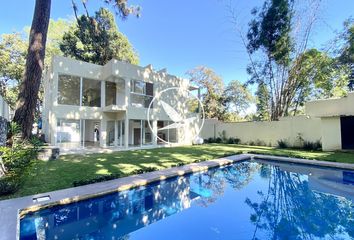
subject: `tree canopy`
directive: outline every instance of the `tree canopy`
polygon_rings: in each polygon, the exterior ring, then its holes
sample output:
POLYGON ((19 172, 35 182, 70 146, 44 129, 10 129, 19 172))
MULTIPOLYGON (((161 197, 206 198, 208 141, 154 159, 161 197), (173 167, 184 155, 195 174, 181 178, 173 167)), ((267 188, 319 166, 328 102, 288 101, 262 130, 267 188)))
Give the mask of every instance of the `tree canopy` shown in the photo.
MULTIPOLYGON (((16 102, 18 95, 19 85, 21 84, 25 67, 28 45, 27 41, 30 30, 30 26, 25 26, 23 31, 1 35, 0 40, 0 77, 1 93, 4 97, 11 107, 15 108, 16 102)), ((46 55, 44 61, 45 65, 44 68, 48 67, 51 63, 52 56, 61 54, 59 46, 59 41, 61 41, 65 31, 67 31, 74 22, 62 19, 54 20, 50 19, 48 30, 48 37, 46 45, 46 55)), ((41 94, 39 98, 41 99, 41 94)))
POLYGON ((125 35, 119 32, 112 13, 108 9, 100 8, 93 17, 86 15, 77 16, 77 24, 71 27, 70 30, 65 33, 61 42, 60 43, 60 48, 64 55, 80 60, 103 65, 113 58, 121 61, 125 61, 134 64, 139 64, 139 59, 136 52, 125 35))

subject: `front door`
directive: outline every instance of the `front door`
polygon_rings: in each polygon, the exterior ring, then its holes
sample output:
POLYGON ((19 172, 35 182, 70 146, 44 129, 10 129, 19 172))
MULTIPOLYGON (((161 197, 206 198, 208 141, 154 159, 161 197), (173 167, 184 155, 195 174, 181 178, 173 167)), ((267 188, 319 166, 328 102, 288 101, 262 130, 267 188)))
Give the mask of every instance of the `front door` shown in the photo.
POLYGON ((341 135, 342 145, 342 149, 354 149, 354 116, 349 116, 347 117, 341 117, 341 135))
POLYGON ((141 138, 141 129, 139 128, 134 128, 134 145, 140 145, 141 141, 140 142, 141 138))

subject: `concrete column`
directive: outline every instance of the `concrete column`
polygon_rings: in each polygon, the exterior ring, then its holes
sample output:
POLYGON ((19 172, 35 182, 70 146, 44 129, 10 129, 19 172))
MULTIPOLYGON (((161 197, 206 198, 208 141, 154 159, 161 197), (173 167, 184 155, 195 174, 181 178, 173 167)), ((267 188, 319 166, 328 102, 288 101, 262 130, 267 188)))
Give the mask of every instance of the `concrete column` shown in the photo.
POLYGON ((101 81, 101 106, 102 108, 105 107, 105 100, 106 98, 105 93, 106 87, 105 89, 105 84, 106 82, 105 81, 101 81))
POLYGON ((123 138, 122 140, 123 134, 123 120, 120 120, 119 123, 120 127, 119 130, 120 128, 119 137, 120 140, 119 141, 119 146, 122 147, 123 145, 123 138))
POLYGON ((140 147, 142 147, 144 140, 145 142, 145 138, 144 129, 143 120, 140 120, 140 147))
POLYGON ((125 126, 124 141, 125 148, 128 148, 129 146, 129 133, 130 135, 129 130, 129 120, 127 112, 126 111, 125 118, 125 126))
POLYGON ((157 146, 157 121, 155 120, 153 121, 151 121, 153 134, 152 135, 153 137, 152 142, 153 140, 153 145, 156 146, 157 146))
POLYGON ((130 103, 130 90, 131 88, 130 83, 130 79, 125 78, 125 106, 128 107, 130 103))
POLYGON ((49 129, 50 137, 50 143, 53 145, 57 145, 57 119, 55 115, 50 110, 49 115, 49 125, 50 131, 49 129))
POLYGON ((107 134, 107 118, 104 113, 103 116, 101 120, 100 129, 100 147, 105 147, 107 146, 106 142, 107 134))
POLYGON ((116 120, 115 119, 114 125, 115 123, 115 127, 114 130, 115 128, 114 135, 114 146, 116 147, 120 145, 118 141, 118 138, 120 133, 118 131, 118 125, 120 122, 116 120))
MULTIPOLYGON (((200 103, 198 100, 198 111, 197 109, 198 113, 200 113, 201 109, 200 103)), ((200 89, 199 87, 198 90, 198 96, 197 94, 198 98, 199 100, 201 95, 200 89)))

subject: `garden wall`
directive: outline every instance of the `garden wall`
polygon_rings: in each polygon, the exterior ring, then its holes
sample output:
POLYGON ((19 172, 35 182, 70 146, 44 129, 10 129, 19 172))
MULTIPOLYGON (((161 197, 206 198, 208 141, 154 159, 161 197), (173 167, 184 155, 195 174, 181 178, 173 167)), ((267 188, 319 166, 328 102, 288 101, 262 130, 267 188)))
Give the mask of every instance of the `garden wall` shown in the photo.
POLYGON ((298 146, 300 142, 298 137, 301 136, 303 140, 313 142, 321 140, 321 118, 312 118, 305 116, 298 116, 296 117, 289 117, 283 118, 278 121, 248 122, 239 122, 227 123, 212 119, 206 121, 201 133, 202 138, 206 139, 209 138, 216 138, 221 136, 224 130, 227 138, 232 137, 241 139, 241 143, 260 143, 273 146, 277 146, 278 140, 286 140, 291 146, 298 146))

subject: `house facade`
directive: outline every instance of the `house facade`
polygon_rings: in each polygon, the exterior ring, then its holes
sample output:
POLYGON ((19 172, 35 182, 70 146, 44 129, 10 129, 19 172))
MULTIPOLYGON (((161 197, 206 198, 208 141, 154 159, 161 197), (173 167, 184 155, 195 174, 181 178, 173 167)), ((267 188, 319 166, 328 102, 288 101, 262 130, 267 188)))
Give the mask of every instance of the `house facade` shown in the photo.
POLYGON ((195 99, 191 101, 190 94, 192 90, 198 95, 198 89, 191 86, 188 80, 168 74, 165 69, 155 72, 150 65, 142 67, 119 61, 113 59, 103 66, 75 60, 60 56, 54 56, 52 62, 51 68, 46 71, 44 82, 44 101, 42 115, 43 133, 47 142, 51 144, 66 149, 94 147, 119 148, 137 147, 162 145, 166 143, 180 145, 191 144, 200 126, 199 107, 195 99), (193 118, 193 121, 175 126, 167 127, 175 122, 162 106, 161 102, 166 103, 170 106, 183 118, 193 118))

